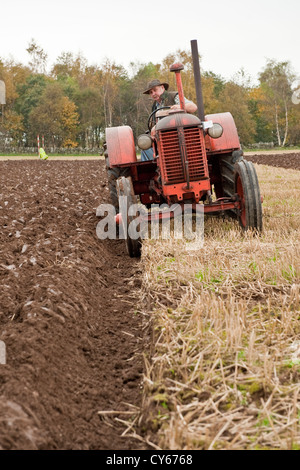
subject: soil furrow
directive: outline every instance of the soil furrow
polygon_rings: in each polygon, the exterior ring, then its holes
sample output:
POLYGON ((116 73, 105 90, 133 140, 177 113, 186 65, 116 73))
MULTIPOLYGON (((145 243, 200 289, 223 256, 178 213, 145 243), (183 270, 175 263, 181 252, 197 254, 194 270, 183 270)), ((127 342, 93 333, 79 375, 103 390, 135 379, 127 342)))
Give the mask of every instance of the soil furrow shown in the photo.
POLYGON ((128 411, 140 406, 143 365, 141 353, 143 349, 141 320, 135 311, 135 298, 139 281, 139 261, 132 260, 125 254, 124 241, 100 241, 96 235, 97 218, 96 209, 99 204, 109 201, 104 163, 95 161, 79 162, 53 162, 0 162, 0 339, 6 343, 7 365, 0 365, 0 449, 125 449, 142 448, 138 441, 120 435, 126 428, 113 418, 103 419, 97 411, 109 410, 128 411))

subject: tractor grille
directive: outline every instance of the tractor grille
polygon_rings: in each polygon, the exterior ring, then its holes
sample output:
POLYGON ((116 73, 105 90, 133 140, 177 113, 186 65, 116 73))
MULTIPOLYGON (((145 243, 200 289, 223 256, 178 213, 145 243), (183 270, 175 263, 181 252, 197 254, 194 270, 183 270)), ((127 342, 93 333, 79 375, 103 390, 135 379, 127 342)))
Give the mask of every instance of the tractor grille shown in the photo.
MULTIPOLYGON (((184 169, 180 151, 179 139, 177 129, 166 130, 162 130, 160 134, 160 154, 162 165, 162 170, 165 183, 170 184, 185 182, 184 169)), ((208 171, 203 133, 197 126, 193 128, 184 128, 184 134, 189 172, 189 181, 195 181, 207 178, 208 176, 208 171)))

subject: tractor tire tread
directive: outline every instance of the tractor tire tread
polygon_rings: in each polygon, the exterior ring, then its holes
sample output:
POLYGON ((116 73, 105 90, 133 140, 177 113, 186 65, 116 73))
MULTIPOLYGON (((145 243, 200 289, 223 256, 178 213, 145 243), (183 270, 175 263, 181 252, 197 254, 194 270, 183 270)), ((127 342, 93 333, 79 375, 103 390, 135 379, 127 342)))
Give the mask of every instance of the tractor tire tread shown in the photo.
POLYGON ((258 231, 262 231, 262 210, 260 193, 259 184, 255 168, 252 163, 244 159, 239 161, 235 165, 235 192, 237 192, 237 179, 239 175, 243 189, 244 199, 245 205, 246 219, 245 226, 242 225, 241 219, 239 219, 240 224, 244 230, 253 229, 258 231))
POLYGON ((119 178, 123 176, 126 177, 130 175, 130 170, 127 168, 114 167, 114 168, 109 167, 108 169, 107 167, 107 174, 109 191, 111 202, 115 208, 118 213, 119 211, 119 203, 116 183, 118 179, 119 178))

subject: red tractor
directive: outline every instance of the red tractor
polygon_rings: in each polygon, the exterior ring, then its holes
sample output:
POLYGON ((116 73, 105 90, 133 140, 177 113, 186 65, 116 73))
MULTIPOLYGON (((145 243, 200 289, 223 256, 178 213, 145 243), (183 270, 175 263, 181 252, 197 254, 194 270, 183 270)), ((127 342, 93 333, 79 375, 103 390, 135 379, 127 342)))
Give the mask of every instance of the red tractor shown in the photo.
MULTIPOLYGON (((149 134, 144 134, 138 138, 138 145, 144 150, 153 146, 154 160, 146 161, 138 161, 133 133, 129 126, 112 127, 106 129, 106 160, 111 200, 119 213, 119 196, 127 196, 128 207, 138 201, 149 210, 152 204, 184 205, 190 203, 195 211, 200 203, 203 207, 204 214, 219 213, 226 211, 238 219, 243 230, 252 229, 258 231, 262 231, 262 203, 257 175, 253 164, 244 159, 236 127, 232 115, 228 112, 208 115, 204 115, 198 50, 197 41, 191 41, 198 112, 198 116, 186 113, 180 72, 183 68, 182 64, 174 64, 169 69, 175 73, 181 110, 157 110, 149 116, 148 125, 150 131, 150 123, 153 117, 156 124, 154 140, 149 134)), ((127 232, 125 238, 128 252, 131 257, 141 256, 141 241, 131 238, 127 232)), ((149 211, 148 220, 153 216, 149 211)), ((117 216, 117 221, 122 218, 117 216)))

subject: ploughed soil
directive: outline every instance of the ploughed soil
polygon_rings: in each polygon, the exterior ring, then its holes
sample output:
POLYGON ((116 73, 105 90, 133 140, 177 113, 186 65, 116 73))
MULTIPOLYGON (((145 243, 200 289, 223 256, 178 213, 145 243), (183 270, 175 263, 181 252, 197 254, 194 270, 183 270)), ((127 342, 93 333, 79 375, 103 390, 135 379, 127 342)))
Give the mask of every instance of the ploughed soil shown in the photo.
POLYGON ((143 336, 141 316, 135 310, 138 297, 140 261, 132 259, 126 254, 124 240, 99 240, 96 235, 96 227, 99 220, 95 215, 98 205, 109 200, 103 161, 37 161, 0 162, 0 340, 6 344, 6 365, 0 365, 0 449, 142 449, 142 444, 136 439, 121 435, 127 427, 115 418, 128 422, 141 404, 143 367, 143 336), (127 414, 99 415, 98 411, 132 411, 133 415, 127 414))
POLYGON ((264 154, 259 153, 250 155, 247 153, 244 154, 244 158, 254 163, 273 166, 277 167, 281 167, 289 169, 295 169, 300 170, 300 152, 291 153, 271 154, 268 153, 264 154))
MULTIPOLYGON (((37 161, 0 161, 0 340, 6 345, 6 365, 0 365, 0 449, 144 449, 143 443, 130 436, 126 423, 133 419, 142 401, 143 352, 148 344, 141 315, 136 309, 141 281, 141 261, 128 257, 123 240, 98 240, 96 233, 97 222, 96 209, 101 203, 109 202, 106 174, 103 161, 37 161), (119 412, 107 416, 99 411, 119 412)), ((256 163, 300 169, 300 153, 281 155, 244 155, 247 159, 256 163)))

